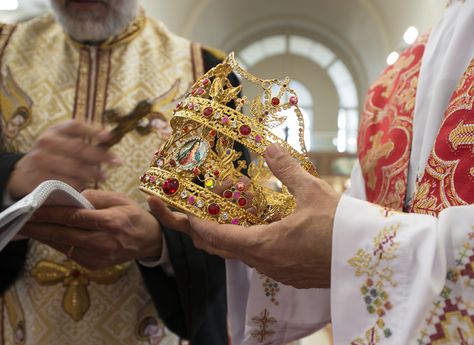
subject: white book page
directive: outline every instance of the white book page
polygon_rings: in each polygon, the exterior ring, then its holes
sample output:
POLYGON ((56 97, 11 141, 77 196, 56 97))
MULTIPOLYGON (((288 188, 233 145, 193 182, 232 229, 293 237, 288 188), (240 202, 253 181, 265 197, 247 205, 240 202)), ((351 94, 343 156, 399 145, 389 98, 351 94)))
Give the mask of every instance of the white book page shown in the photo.
POLYGON ((33 191, 0 213, 0 251, 2 251, 21 229, 25 223, 29 220, 35 211, 43 205, 60 206, 69 206, 93 209, 92 204, 76 190, 64 182, 54 180, 50 180, 42 183, 33 191))

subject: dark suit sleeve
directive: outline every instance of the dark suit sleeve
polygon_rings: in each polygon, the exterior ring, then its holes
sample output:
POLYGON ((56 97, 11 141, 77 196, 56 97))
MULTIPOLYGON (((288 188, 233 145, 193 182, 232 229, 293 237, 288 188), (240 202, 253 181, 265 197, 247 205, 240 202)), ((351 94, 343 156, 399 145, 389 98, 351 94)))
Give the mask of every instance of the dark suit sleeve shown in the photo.
MULTIPOLYGON (((15 241, 10 243, 4 250, 0 252, 0 295, 15 281, 21 272, 26 259, 27 248, 28 240, 23 240, 21 241, 15 241)), ((3 203, 3 197, 8 180, 16 162, 23 156, 20 154, 0 152, 0 204, 3 203)), ((3 204, 0 208, 3 209, 3 204)))
MULTIPOLYGON (((187 235, 168 229, 162 229, 167 243, 171 262, 175 272, 175 277, 168 277, 160 267, 152 268, 141 267, 142 274, 160 315, 167 327, 182 337, 190 340, 193 345, 228 345, 226 293, 225 263, 223 259, 206 253, 195 248, 191 240, 187 235)), ((203 49, 203 55, 206 71, 221 62, 209 52, 203 49)), ((236 145, 236 149, 243 151, 243 158, 249 161, 249 153, 241 146, 236 145)), ((232 76, 231 81, 233 85, 239 85, 236 77, 232 76)))

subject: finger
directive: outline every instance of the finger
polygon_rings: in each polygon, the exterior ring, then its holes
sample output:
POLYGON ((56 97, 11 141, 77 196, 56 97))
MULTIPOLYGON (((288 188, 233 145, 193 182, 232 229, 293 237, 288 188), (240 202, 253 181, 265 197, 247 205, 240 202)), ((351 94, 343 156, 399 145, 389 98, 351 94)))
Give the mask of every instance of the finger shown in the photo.
POLYGON ((189 234, 191 231, 189 220, 187 215, 179 212, 175 212, 171 211, 163 201, 158 198, 154 197, 150 197, 147 201, 151 212, 162 225, 169 229, 175 230, 189 234))
POLYGON ((266 148, 265 155, 266 162, 273 173, 288 189, 292 195, 294 195, 297 200, 303 198, 307 193, 309 184, 307 182, 313 178, 307 171, 302 168, 299 164, 290 154, 277 144, 271 144, 266 148))
POLYGON ((35 212, 32 218, 30 218, 29 223, 37 223, 54 224, 65 227, 76 228, 89 231, 90 232, 96 231, 101 229, 100 225, 106 215, 98 210, 91 210, 73 207, 55 206, 43 206, 35 212))
POLYGON ((218 183, 216 187, 212 189, 213 192, 219 195, 222 195, 223 192, 231 187, 233 184, 231 180, 226 180, 219 183, 218 183))
POLYGON ((103 148, 90 144, 81 137, 74 137, 66 136, 55 133, 54 134, 50 133, 49 135, 45 135, 38 139, 36 146, 37 149, 41 149, 58 156, 68 157, 91 165, 103 163, 117 164, 120 160, 117 156, 103 148))
POLYGON ((221 249, 212 247, 210 246, 198 236, 193 236, 191 237, 196 248, 203 250, 210 254, 218 256, 225 259, 239 259, 235 253, 221 249))
POLYGON ((204 241, 206 250, 222 250, 231 253, 235 256, 244 251, 251 245, 258 233, 259 226, 252 227, 252 231, 246 231, 247 229, 242 226, 227 224, 220 224, 214 221, 202 220, 189 214, 189 221, 193 232, 196 232, 200 238, 204 241))
POLYGON ((46 241, 67 246, 72 246, 84 248, 99 248, 101 241, 98 240, 98 233, 90 232, 77 228, 73 228, 62 225, 51 223, 34 223, 30 222, 25 225, 20 232, 20 234, 39 241, 44 242, 46 241))
POLYGON ((99 167, 95 165, 84 164, 75 159, 67 157, 55 155, 51 155, 42 163, 44 167, 43 171, 50 171, 50 175, 49 179, 55 178, 56 179, 62 180, 67 178, 81 182, 85 182, 91 180, 102 180, 105 176, 99 167))
POLYGON ((115 192, 88 189, 83 191, 82 194, 86 199, 88 199, 97 210, 111 208, 111 207, 131 205, 135 203, 129 199, 123 194, 115 192))
POLYGON ((53 126, 48 130, 65 136, 72 137, 90 138, 91 140, 95 140, 99 141, 104 135, 104 130, 100 127, 80 121, 76 120, 69 120, 61 123, 57 125, 53 126))

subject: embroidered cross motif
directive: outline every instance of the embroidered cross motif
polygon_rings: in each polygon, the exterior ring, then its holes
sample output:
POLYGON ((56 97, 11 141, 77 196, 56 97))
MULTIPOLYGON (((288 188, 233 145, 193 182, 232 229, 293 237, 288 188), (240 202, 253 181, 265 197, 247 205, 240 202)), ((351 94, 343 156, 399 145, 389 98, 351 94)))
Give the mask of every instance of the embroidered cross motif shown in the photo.
POLYGON ((366 275, 365 283, 360 288, 368 313, 377 317, 375 325, 368 330, 365 335, 365 340, 362 338, 357 338, 350 344, 357 345, 372 345, 379 344, 381 337, 389 338, 392 334, 391 328, 386 327, 383 317, 393 308, 387 288, 398 286, 393 277, 393 270, 388 263, 392 260, 396 258, 396 251, 399 247, 399 243, 396 240, 398 230, 401 226, 398 224, 383 229, 373 240, 373 248, 372 252, 366 251, 361 249, 348 262, 355 270, 356 276, 366 275))
POLYGON ((63 264, 42 260, 32 269, 31 274, 37 283, 42 286, 49 286, 61 283, 66 289, 63 299, 63 308, 66 312, 73 320, 77 321, 81 320, 89 308, 90 304, 89 294, 87 288, 90 282, 107 285, 113 284, 121 278, 126 272, 126 266, 120 265, 100 270, 91 271, 84 268, 71 260, 66 260, 63 264))
POLYGON ((258 331, 251 332, 251 336, 257 339, 259 343, 263 343, 267 338, 275 333, 275 332, 269 328, 278 321, 274 317, 270 317, 270 312, 265 308, 262 313, 261 311, 260 317, 252 317, 252 321, 258 325, 258 331))
POLYGON ((279 305, 279 300, 278 302, 277 296, 280 290, 279 285, 276 281, 265 276, 266 275, 261 275, 261 277, 259 277, 263 280, 262 285, 263 289, 264 287, 265 296, 269 298, 272 303, 277 306, 279 305))

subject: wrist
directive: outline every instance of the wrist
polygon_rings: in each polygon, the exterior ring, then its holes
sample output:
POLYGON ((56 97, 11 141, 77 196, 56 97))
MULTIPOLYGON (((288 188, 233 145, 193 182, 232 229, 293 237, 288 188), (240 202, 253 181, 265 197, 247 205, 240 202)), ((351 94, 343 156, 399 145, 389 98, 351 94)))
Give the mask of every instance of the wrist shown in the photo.
POLYGON ((163 238, 160 224, 153 215, 149 213, 153 219, 153 224, 152 228, 155 235, 149 242, 149 246, 142 252, 144 254, 138 260, 150 259, 150 258, 154 259, 158 259, 162 256, 163 248, 163 238))

